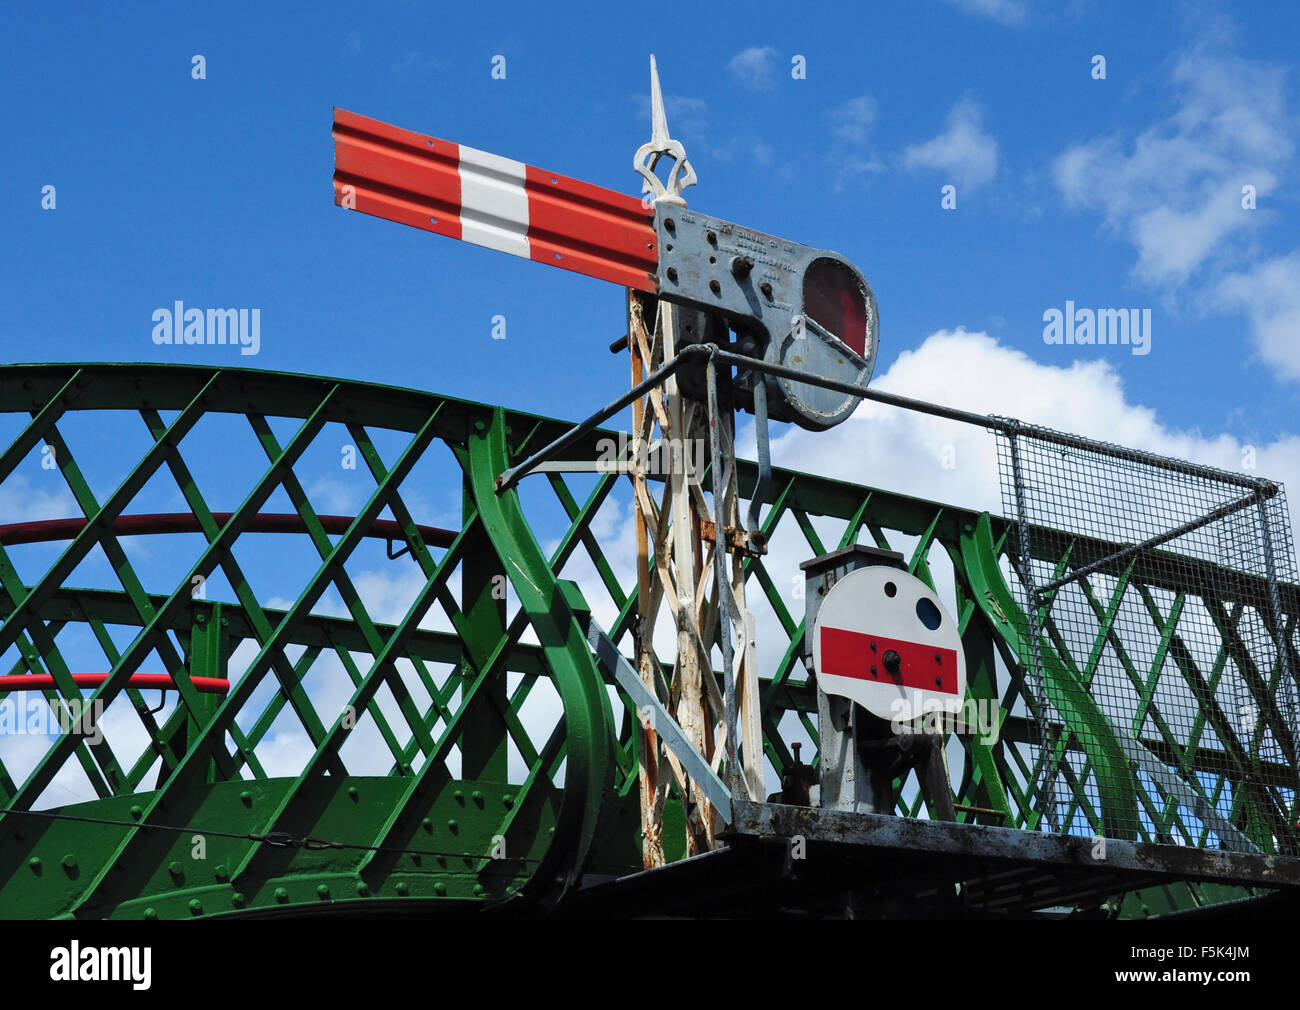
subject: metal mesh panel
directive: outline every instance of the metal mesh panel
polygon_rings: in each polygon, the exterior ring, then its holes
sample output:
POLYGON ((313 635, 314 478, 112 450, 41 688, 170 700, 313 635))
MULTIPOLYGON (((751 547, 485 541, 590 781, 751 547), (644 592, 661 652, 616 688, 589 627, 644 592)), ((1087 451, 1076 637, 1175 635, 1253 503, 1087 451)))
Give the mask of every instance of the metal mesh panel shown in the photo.
POLYGON ((1010 422, 997 435, 1004 506, 1016 533, 1010 575, 1027 624, 1025 658, 1038 729, 1037 802, 1047 826, 1056 831, 1251 851, 1296 853, 1297 746, 1296 622, 1300 608, 1290 522, 1283 488, 1270 482, 1010 422))

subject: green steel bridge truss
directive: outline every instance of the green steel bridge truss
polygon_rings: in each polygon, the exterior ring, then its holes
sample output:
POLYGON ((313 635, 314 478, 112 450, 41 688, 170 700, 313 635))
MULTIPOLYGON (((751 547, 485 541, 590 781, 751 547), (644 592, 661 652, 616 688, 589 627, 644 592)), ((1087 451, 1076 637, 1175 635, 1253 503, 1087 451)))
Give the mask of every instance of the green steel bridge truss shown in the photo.
MULTIPOLYGON (((312 912, 404 902, 449 915, 514 902, 560 903, 585 874, 621 875, 640 869, 636 713, 594 658, 582 631, 588 607, 627 653, 634 633, 636 581, 606 535, 628 481, 618 474, 540 474, 497 496, 495 477, 569 428, 565 422, 429 393, 319 377, 197 366, 53 364, 0 367, 0 513, 0 674, 49 677, 40 690, 0 680, 0 917, 165 918, 312 912), (354 505, 342 521, 312 504, 338 497, 325 473, 344 474, 354 505), (94 732, 77 732, 75 704, 104 705, 94 732), (144 671, 170 675, 163 701, 131 677, 144 671), (187 529, 140 520, 161 513, 188 516, 187 529), (75 682, 87 670, 108 674, 94 687, 75 682), (375 592, 376 570, 390 572, 389 593, 375 592), (79 521, 42 535, 58 515, 79 521)), ((1187 804, 1126 764, 1111 721, 1096 705, 1061 704, 1062 732, 1050 748, 1035 742, 1036 701, 1022 677, 1030 662, 1029 625, 1013 591, 1014 534, 999 516, 778 468, 764 525, 774 553, 746 561, 751 608, 761 612, 762 719, 769 783, 779 783, 798 740, 816 754, 816 700, 802 663, 802 605, 772 566, 779 543, 795 561, 859 541, 906 551, 910 571, 948 593, 967 653, 969 695, 997 712, 998 739, 954 735, 948 744, 959 821, 1049 831, 1038 795, 1049 763, 1055 771, 1060 832, 1213 847, 1213 828, 1187 804)), ((1212 663, 1179 646, 1178 613, 1201 589, 1167 584, 1128 563, 1123 572, 1095 572, 1098 647, 1118 634, 1107 618, 1125 593, 1144 600, 1161 650, 1153 667, 1130 670, 1152 751, 1264 852, 1297 853, 1296 794, 1249 739, 1233 732, 1215 688, 1238 648, 1228 625, 1212 663), (1180 681, 1197 703, 1196 726, 1177 728, 1160 719, 1157 685, 1180 681)), ((1071 655, 1043 618, 1048 693, 1087 683, 1098 654, 1071 655)), ((1128 901, 1183 906, 1214 899, 1213 887, 1188 885, 1128 901)), ((1046 561, 1067 572, 1075 537, 1062 530, 1036 539, 1046 561)), ((898 814, 926 817, 926 798, 914 781, 898 782, 898 814)), ((1255 698, 1269 719, 1281 674, 1275 656, 1255 698)), ((1286 640, 1294 650, 1300 591, 1282 586, 1286 640)), ((596 458, 601 431, 572 447, 574 458, 596 458)), ((755 467, 740 462, 741 489, 754 487, 755 467)), ((680 817, 669 856, 684 854, 680 817)), ((1085 556, 1105 556, 1113 545, 1090 544, 1085 556)))

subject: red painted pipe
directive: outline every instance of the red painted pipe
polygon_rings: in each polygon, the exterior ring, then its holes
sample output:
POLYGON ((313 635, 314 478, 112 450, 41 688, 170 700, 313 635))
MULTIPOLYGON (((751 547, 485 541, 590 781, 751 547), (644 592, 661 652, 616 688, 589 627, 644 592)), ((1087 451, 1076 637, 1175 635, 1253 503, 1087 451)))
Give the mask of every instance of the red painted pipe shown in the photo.
MULTIPOLYGON (((6 545, 67 540, 76 537, 88 523, 85 518, 67 518, 0 525, 0 544, 6 545)), ((112 524, 112 531, 119 536, 203 532, 197 517, 191 513, 167 513, 118 516, 112 524)), ((306 533, 306 524, 298 513, 259 513, 250 520, 245 532, 292 533, 306 533)), ((393 520, 376 519, 363 536, 405 542, 401 525, 393 520)), ((443 548, 449 547, 457 534, 450 530, 418 524, 416 528, 427 545, 443 548)), ((354 516, 320 515, 319 520, 324 530, 331 534, 343 534, 355 520, 354 516)), ((213 513, 213 519, 220 527, 230 520, 232 513, 213 513)))
MULTIPOLYGON (((20 691, 57 689, 55 678, 48 674, 19 674, 0 676, 0 693, 20 691)), ((140 689, 175 689, 176 685, 171 675, 163 673, 137 673, 130 676, 127 686, 140 689)), ((221 694, 228 693, 230 686, 229 680, 223 678, 203 677, 194 677, 190 680, 198 693, 221 694)), ((72 673, 71 678, 79 688, 94 688, 100 686, 111 675, 107 673, 72 673)))

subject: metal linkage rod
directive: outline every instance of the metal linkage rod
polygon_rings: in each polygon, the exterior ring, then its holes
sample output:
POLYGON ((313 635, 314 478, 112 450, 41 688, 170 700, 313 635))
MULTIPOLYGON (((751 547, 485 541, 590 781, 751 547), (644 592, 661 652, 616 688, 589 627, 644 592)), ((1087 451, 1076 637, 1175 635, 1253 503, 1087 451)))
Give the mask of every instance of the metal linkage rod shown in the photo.
POLYGON ((498 476, 495 489, 499 495, 510 489, 542 463, 632 403, 663 382, 685 364, 686 351, 666 363, 661 369, 633 387, 626 393, 533 454, 521 463, 498 476))
POLYGON ((684 349, 663 365, 661 369, 615 401, 498 478, 498 493, 507 490, 556 452, 591 430, 679 370, 689 359, 705 356, 720 364, 786 378, 802 383, 854 395, 876 402, 1010 434, 1016 434, 1172 471, 1233 484, 1270 498, 1279 490, 1271 481, 1069 434, 1003 417, 977 413, 810 374, 782 365, 725 351, 712 344, 697 344, 684 349))
MULTIPOLYGON (((1276 493, 1276 486, 1266 480, 1086 438, 1024 423, 1014 419, 976 413, 818 376, 813 376, 789 367, 739 355, 718 349, 714 357, 718 362, 859 396, 868 400, 1008 433, 1013 431, 1041 440, 1185 473, 1219 480, 1256 490, 1263 490, 1269 498, 1276 493)), ((707 350, 708 345, 687 348, 681 355, 707 350)))
POLYGON ((754 409, 758 463, 758 476, 748 509, 748 530, 752 542, 761 546, 763 537, 760 524, 762 506, 770 488, 772 477, 766 382, 758 381, 753 386, 754 409))
POLYGON ((723 663, 726 733, 727 783, 733 796, 746 796, 743 775, 738 760, 738 711, 731 620, 731 586, 727 571, 727 542, 723 504, 726 492, 721 455, 721 420, 717 388, 716 354, 709 354, 706 364, 708 425, 710 431, 714 518, 717 534, 713 557, 715 578, 717 587, 718 633, 723 663))

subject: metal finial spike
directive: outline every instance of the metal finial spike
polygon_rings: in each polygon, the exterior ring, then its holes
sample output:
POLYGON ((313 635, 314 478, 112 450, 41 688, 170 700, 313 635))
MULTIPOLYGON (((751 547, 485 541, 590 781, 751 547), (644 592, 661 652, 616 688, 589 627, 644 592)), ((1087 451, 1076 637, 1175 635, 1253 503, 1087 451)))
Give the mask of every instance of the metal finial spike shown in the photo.
POLYGON ((650 54, 652 133, 651 143, 662 149, 666 148, 670 140, 662 94, 655 55, 650 54))
POLYGON ((652 136, 650 141, 639 149, 634 157, 634 168, 643 178, 642 192, 653 197, 653 202, 685 206, 686 202, 681 195, 682 190, 697 183, 696 173, 688 161, 683 145, 669 136, 663 99, 655 56, 650 56, 651 72, 651 98, 652 136), (658 162, 664 155, 674 160, 666 185, 653 173, 658 162))

